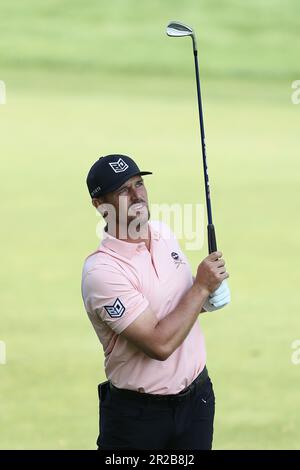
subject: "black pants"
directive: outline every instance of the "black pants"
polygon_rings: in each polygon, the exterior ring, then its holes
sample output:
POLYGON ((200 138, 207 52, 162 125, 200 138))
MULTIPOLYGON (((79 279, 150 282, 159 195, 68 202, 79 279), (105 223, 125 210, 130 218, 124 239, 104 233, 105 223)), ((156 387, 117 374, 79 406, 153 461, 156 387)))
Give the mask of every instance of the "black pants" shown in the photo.
POLYGON ((212 446, 213 434, 213 426, 215 407, 215 397, 211 381, 208 376, 200 386, 188 388, 184 394, 173 395, 163 399, 151 398, 151 395, 134 392, 122 395, 122 390, 115 393, 108 382, 101 383, 98 388, 100 401, 100 434, 97 441, 98 450, 112 449, 116 450, 129 449, 171 449, 194 450, 210 450, 212 446))

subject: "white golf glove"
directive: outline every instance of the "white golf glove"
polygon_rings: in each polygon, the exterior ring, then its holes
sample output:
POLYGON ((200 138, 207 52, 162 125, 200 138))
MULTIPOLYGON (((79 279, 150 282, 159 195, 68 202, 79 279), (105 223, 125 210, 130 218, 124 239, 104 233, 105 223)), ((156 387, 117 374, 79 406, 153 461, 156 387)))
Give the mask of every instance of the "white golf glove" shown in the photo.
POLYGON ((230 303, 231 298, 230 294, 230 290, 229 288, 226 280, 224 280, 218 288, 211 294, 210 295, 203 306, 204 310, 208 311, 209 312, 217 310, 222 308, 229 303, 230 303))

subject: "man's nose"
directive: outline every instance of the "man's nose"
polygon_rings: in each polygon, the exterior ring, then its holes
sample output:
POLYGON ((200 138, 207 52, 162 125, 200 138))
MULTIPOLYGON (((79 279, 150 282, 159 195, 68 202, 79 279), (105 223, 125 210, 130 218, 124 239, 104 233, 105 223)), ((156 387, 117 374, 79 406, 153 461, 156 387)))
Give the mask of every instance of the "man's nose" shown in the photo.
POLYGON ((131 203, 133 203, 138 200, 139 200, 138 193, 136 188, 130 188, 130 193, 129 191, 131 203))

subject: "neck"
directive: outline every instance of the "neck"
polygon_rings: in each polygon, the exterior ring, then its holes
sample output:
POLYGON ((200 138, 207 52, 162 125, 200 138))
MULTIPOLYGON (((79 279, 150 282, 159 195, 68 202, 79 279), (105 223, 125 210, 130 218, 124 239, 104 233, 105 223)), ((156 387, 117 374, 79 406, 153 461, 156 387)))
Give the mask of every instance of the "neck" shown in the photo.
POLYGON ((114 230, 110 230, 109 224, 108 226, 107 224, 106 230, 108 234, 116 238, 129 243, 139 243, 144 242, 148 250, 150 250, 150 242, 151 234, 148 222, 139 228, 141 229, 135 233, 135 238, 131 237, 129 233, 128 232, 128 227, 121 227, 117 224, 115 232, 113 234, 114 230), (137 236, 140 232, 140 236, 137 237, 137 236))

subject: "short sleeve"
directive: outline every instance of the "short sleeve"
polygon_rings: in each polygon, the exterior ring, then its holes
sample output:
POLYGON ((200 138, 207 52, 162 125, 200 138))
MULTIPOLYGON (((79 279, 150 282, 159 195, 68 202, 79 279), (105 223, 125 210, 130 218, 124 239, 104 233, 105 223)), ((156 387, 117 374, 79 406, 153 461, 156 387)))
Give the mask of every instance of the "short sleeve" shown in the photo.
POLYGON ((82 282, 82 295, 86 310, 91 317, 95 315, 111 328, 115 333, 119 334, 125 329, 148 307, 149 303, 142 293, 137 290, 124 273, 118 272, 117 268, 104 265, 104 266, 99 265, 86 274, 82 282))

